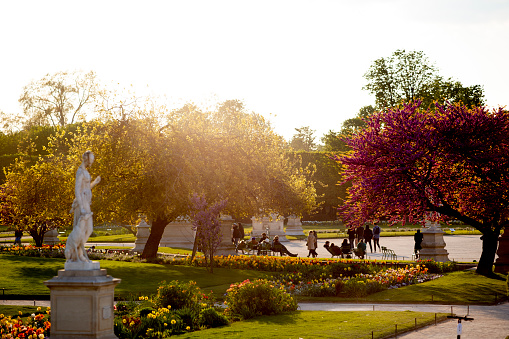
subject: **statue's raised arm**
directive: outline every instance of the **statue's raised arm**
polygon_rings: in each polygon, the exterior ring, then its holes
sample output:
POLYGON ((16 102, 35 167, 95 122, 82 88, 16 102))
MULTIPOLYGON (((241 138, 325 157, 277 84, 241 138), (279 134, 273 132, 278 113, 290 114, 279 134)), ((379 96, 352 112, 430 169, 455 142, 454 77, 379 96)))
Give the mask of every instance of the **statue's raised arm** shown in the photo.
POLYGON ((90 151, 86 151, 83 155, 82 162, 76 173, 75 190, 75 197, 71 211, 74 215, 73 230, 67 240, 65 253, 67 262, 81 262, 90 263, 85 248, 85 244, 93 230, 93 221, 91 209, 92 192, 92 188, 100 182, 100 175, 92 182, 87 168, 93 164, 94 160, 94 154, 90 151))

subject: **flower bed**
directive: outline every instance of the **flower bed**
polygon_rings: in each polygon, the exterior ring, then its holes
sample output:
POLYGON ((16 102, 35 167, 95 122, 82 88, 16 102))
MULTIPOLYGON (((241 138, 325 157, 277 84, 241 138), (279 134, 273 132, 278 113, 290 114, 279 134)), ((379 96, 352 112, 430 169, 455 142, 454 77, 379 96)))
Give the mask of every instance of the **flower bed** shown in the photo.
MULTIPOLYGON (((4 314, 0 314, 0 330, 1 338, 14 338, 37 339, 49 338, 51 325, 42 312, 39 306, 37 314, 34 313, 24 321, 21 317, 21 311, 19 316, 15 318, 11 316, 4 316, 4 314)), ((45 313, 50 313, 49 307, 45 313)))
POLYGON ((283 274, 275 277, 275 283, 290 293, 295 295, 317 297, 333 296, 360 297, 366 296, 386 289, 397 288, 413 284, 420 283, 441 277, 441 275, 433 274, 428 273, 428 269, 422 265, 412 266, 413 265, 402 268, 394 269, 390 268, 381 270, 374 274, 359 273, 352 276, 340 274, 339 276, 335 275, 323 276, 313 279, 305 279, 303 274, 299 272, 295 272, 288 274, 283 274))

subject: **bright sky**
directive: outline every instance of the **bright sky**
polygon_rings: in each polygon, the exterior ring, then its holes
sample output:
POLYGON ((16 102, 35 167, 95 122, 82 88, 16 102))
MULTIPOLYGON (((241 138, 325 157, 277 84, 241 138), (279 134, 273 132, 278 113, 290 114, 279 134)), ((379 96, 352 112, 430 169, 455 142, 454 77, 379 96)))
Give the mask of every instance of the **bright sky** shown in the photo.
POLYGON ((309 126, 316 131, 317 140, 329 130, 339 130, 343 121, 354 116, 362 106, 374 103, 374 98, 361 89, 366 82, 363 75, 375 59, 389 56, 397 49, 422 50, 445 77, 452 77, 466 85, 483 85, 488 106, 509 105, 509 0, 359 0, 353 1, 331 0, 281 0, 127 1, 50 1, 0 0, 0 110, 7 112, 21 112, 18 99, 24 86, 48 73, 74 69, 94 70, 103 83, 115 82, 127 87, 133 85, 136 93, 164 96, 172 103, 191 101, 208 104, 229 99, 242 99, 249 109, 267 117, 278 133, 289 139, 298 127, 309 126))

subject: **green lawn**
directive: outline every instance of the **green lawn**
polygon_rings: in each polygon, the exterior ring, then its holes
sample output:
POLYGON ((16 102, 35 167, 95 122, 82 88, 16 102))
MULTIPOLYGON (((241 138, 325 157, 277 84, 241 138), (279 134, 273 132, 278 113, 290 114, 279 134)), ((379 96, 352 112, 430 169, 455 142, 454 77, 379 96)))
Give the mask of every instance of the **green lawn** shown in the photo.
MULTIPOLYGON (((359 312, 296 311, 292 313, 280 315, 259 317, 245 321, 237 322, 225 327, 198 331, 187 334, 180 335, 176 338, 214 338, 221 337, 250 339, 251 338, 303 338, 373 338, 383 338, 395 333, 396 325, 399 334, 415 328, 416 324, 418 328, 435 323, 435 313, 430 313, 405 311, 401 312, 375 311, 359 312)), ((20 310, 23 318, 33 313, 37 312, 37 307, 31 306, 10 306, 0 305, 0 315, 17 317, 20 310)), ((446 319, 447 314, 437 313, 437 322, 446 319)), ((47 309, 42 306, 42 313, 47 309)))
MULTIPOLYGON (((435 313, 413 312, 389 312, 385 311, 367 312, 356 312, 298 311, 288 314, 259 317, 245 321, 233 323, 228 326, 189 333, 177 336, 180 338, 240 338, 245 339, 258 338, 262 339, 269 338, 301 339, 316 338, 333 338, 337 339, 344 338, 350 339, 375 338, 383 338, 395 333, 396 325, 399 333, 414 329, 417 320, 417 327, 421 327, 435 322, 435 313)), ((437 320, 446 319, 446 314, 437 314, 437 320)))
MULTIPOLYGON (((217 297, 222 297, 231 283, 266 276, 261 272, 249 270, 215 269, 213 274, 208 273, 205 268, 200 267, 178 266, 116 261, 100 260, 101 268, 107 269, 109 275, 123 280, 115 289, 115 296, 125 297, 142 294, 147 295, 155 293, 158 285, 161 281, 180 280, 195 280, 200 287, 206 291, 212 290, 217 297)), ((23 257, 8 255, 0 255, 0 267, 6 267, 0 277, 0 289, 5 288, 5 295, 30 296, 49 296, 49 289, 42 283, 56 275, 59 269, 63 269, 65 259, 55 258, 43 258, 23 257)))
POLYGON ((387 290, 373 294, 363 298, 315 297, 299 297, 299 301, 336 302, 357 302, 380 303, 411 303, 464 304, 470 304, 489 305, 498 301, 506 295, 506 287, 505 276, 499 274, 500 279, 495 279, 476 274, 474 271, 468 270, 464 271, 451 272, 438 279, 419 284, 412 285, 395 289, 387 290))

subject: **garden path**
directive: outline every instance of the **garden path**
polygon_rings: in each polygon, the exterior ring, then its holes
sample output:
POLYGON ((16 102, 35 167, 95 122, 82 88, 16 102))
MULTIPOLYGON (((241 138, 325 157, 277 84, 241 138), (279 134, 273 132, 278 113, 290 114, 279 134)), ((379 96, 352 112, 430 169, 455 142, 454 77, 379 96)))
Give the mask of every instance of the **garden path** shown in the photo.
MULTIPOLYGON (((371 311, 375 308, 375 311, 411 311, 441 313, 450 313, 452 306, 453 313, 459 316, 464 316, 468 314, 470 318, 474 318, 474 321, 463 321, 461 338, 491 338, 495 339, 499 338, 504 339, 509 335, 509 303, 507 302, 501 304, 492 306, 473 306, 451 305, 423 304, 352 304, 310 303, 298 303, 301 310, 353 311, 371 311)), ((449 320, 398 336, 397 338, 414 339, 426 338, 443 339, 455 338, 457 331, 457 320, 453 319, 449 320)))

